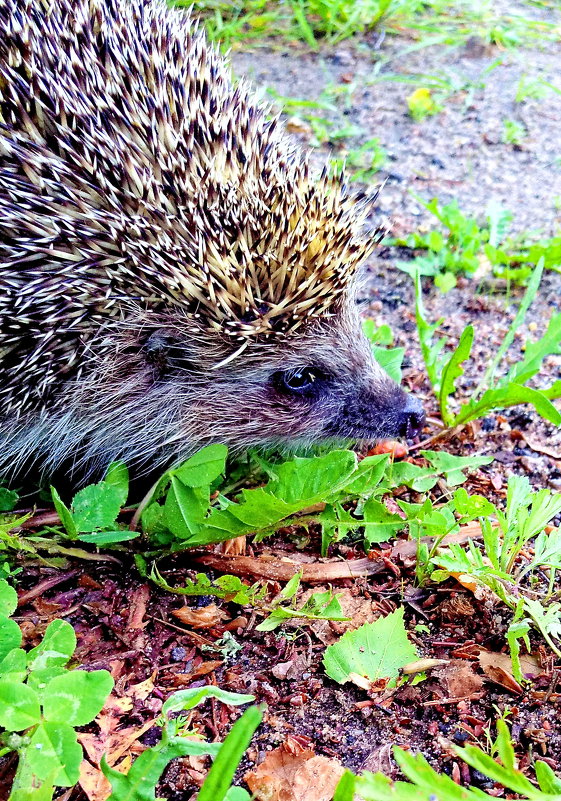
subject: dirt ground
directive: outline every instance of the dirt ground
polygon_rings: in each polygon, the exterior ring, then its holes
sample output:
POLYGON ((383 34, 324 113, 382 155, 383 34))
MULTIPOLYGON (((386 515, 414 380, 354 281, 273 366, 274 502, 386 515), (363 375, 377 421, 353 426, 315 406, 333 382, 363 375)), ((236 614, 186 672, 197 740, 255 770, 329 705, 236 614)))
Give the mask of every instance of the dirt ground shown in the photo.
MULTIPOLYGON (((561 771, 561 724, 558 713, 561 685, 549 653, 533 640, 542 665, 538 677, 521 693, 483 675, 479 660, 481 649, 504 654, 509 613, 484 598, 478 599, 452 581, 422 590, 415 587, 413 560, 386 552, 389 562, 383 573, 352 582, 346 578, 335 585, 357 614, 369 619, 405 604, 407 625, 422 656, 455 661, 466 692, 453 690, 450 674, 376 695, 338 685, 326 677, 321 660, 325 647, 340 631, 337 624, 257 632, 252 611, 219 601, 225 619, 208 629, 191 630, 170 614, 183 605, 183 598, 163 592, 139 577, 130 554, 123 550, 108 561, 69 561, 61 570, 35 563, 18 576, 22 596, 19 614, 29 644, 36 644, 49 619, 62 616, 75 627, 78 638, 77 662, 87 668, 108 668, 116 678, 116 695, 133 699, 112 727, 146 727, 138 743, 153 745, 160 735, 154 722, 164 699, 175 689, 213 683, 232 691, 251 692, 269 708, 240 770, 241 776, 289 736, 356 771, 380 769, 397 776, 390 748, 395 743, 423 752, 434 766, 484 789, 493 785, 476 771, 456 765, 447 743, 479 742, 498 711, 508 710, 523 767, 534 756, 545 757, 553 768, 561 771), (234 638, 234 646, 215 643, 227 633, 234 638), (148 693, 131 691, 147 680, 148 693)), ((286 96, 313 99, 328 85, 355 86, 348 107, 341 110, 344 120, 363 127, 365 140, 377 136, 390 158, 378 177, 386 182, 379 201, 379 216, 399 235, 434 223, 411 194, 411 190, 425 198, 458 199, 463 210, 480 214, 493 196, 514 213, 513 230, 555 234, 561 224, 561 42, 538 49, 499 50, 473 38, 459 48, 432 47, 415 50, 407 36, 382 39, 376 34, 312 54, 302 46, 261 45, 233 53, 234 72, 286 96), (405 99, 413 87, 383 77, 401 75, 449 75, 461 88, 445 101, 442 113, 418 123, 409 118, 405 99), (559 87, 540 100, 513 101, 521 76, 539 76, 559 87), (503 119, 519 120, 529 133, 518 148, 502 142, 503 119)), ((525 472, 536 486, 561 490, 561 434, 527 408, 520 407, 480 420, 441 446, 457 454, 492 454, 495 462, 473 473, 465 488, 502 500, 510 472, 525 472)), ((503 337, 522 293, 514 288, 509 297, 464 280, 445 296, 426 283, 425 304, 433 318, 444 317, 443 330, 457 336, 469 321, 477 327, 473 366, 463 379, 463 392, 468 393, 503 337)), ((369 262, 368 313, 391 326, 398 342, 407 346, 405 383, 425 400, 430 418, 437 413, 423 369, 414 322, 412 280, 394 266, 399 253, 387 247, 369 262)), ((172 801, 193 799, 207 767, 203 760, 176 760, 169 768, 156 794, 172 801)), ((552 311, 561 311, 561 275, 549 273, 518 341, 541 334, 552 311)), ((196 713, 193 720, 209 739, 223 739, 237 713, 215 704, 196 713)), ((249 546, 249 554, 293 554, 299 545, 298 532, 287 531, 273 540, 249 546)), ((169 584, 178 585, 198 567, 188 553, 168 560, 159 567, 169 584)), ((302 558, 318 558, 320 541, 313 531, 302 558)), ((0 787, 7 787, 14 761, 0 760, 0 787)), ((329 556, 353 556, 358 547, 339 543, 329 556)), ((561 358, 547 361, 548 379, 560 378, 561 358)), ((550 7, 544 12, 561 22, 561 12, 550 7)), ((437 429, 429 425, 423 436, 430 437, 437 429)), ((328 153, 326 148, 313 156, 318 161, 328 153)), ((77 789, 71 799, 84 798, 77 789)), ((214 599, 201 598, 200 607, 214 599)), ((414 501, 414 492, 401 496, 414 501)))

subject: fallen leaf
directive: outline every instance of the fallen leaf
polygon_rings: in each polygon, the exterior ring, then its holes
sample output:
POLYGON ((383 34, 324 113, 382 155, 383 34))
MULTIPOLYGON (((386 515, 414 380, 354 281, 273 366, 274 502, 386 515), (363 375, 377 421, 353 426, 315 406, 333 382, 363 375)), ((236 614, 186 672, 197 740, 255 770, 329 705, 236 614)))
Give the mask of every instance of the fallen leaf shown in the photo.
POLYGON ((483 678, 479 675, 475 673, 473 663, 463 660, 450 660, 446 665, 434 668, 431 675, 439 680, 447 698, 457 699, 466 698, 480 691, 483 686, 483 678))
POLYGON ((214 627, 219 624, 223 619, 227 619, 228 615, 221 610, 214 602, 204 607, 193 609, 191 607, 185 606, 171 612, 173 616, 180 620, 183 624, 188 625, 195 629, 209 629, 214 627))
POLYGON ((343 766, 336 760, 321 756, 316 756, 312 749, 293 749, 286 743, 268 753, 265 759, 256 769, 245 776, 245 780, 257 801, 320 801, 331 801, 337 785, 344 771, 343 766))
MULTIPOLYGON (((478 657, 479 663, 483 671, 489 680, 503 687, 507 690, 516 694, 522 694, 523 689, 513 676, 512 669, 512 663, 509 654, 492 652, 485 650, 481 650, 478 657)), ((520 656, 521 669, 524 676, 532 678, 542 674, 543 670, 538 661, 533 655, 525 654, 520 656)))

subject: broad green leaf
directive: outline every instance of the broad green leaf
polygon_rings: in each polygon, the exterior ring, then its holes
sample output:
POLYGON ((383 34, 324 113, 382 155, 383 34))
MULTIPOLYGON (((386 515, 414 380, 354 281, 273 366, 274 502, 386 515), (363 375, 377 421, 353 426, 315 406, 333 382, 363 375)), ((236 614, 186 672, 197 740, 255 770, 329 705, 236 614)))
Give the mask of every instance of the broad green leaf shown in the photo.
POLYGON ((405 348, 401 347, 392 348, 388 348, 373 346, 372 350, 374 357, 378 363, 391 379, 400 385, 402 378, 402 366, 405 353, 405 348))
POLYGON ((18 602, 18 597, 14 588, 5 580, 1 578, 0 583, 0 614, 10 617, 16 610, 18 602))
POLYGON ((455 392, 456 388, 455 383, 457 378, 461 377, 464 372, 462 365, 469 357, 474 337, 474 331, 473 326, 468 325, 463 331, 456 349, 444 366, 442 371, 438 399, 443 422, 447 425, 451 425, 453 421, 453 416, 448 410, 448 397, 455 392))
POLYGON ((481 456, 459 457, 444 451, 421 451, 422 455, 426 458, 437 472, 444 474, 447 483, 451 486, 455 486, 462 483, 466 480, 465 470, 475 469, 481 466, 489 464, 493 461, 493 457, 487 456, 481 456))
POLYGON ((175 474, 171 479, 171 483, 164 506, 164 523, 177 538, 187 540, 198 532, 206 516, 210 501, 209 486, 192 488, 183 483, 175 474))
POLYGON ((56 619, 48 625, 41 643, 28 652, 28 668, 33 671, 45 668, 65 665, 73 654, 76 647, 76 636, 71 624, 61 619, 56 619))
POLYGON ((208 698, 214 698, 225 704, 233 706, 238 706, 249 703, 255 700, 254 696, 241 694, 225 691, 218 687, 210 685, 200 688, 194 688, 178 691, 172 694, 163 705, 161 714, 168 715, 173 712, 186 711, 192 709, 208 698))
POLYGON ((65 723, 54 723, 46 721, 39 724, 33 734, 25 752, 25 757, 36 776, 43 781, 52 774, 55 765, 58 769, 54 779, 54 785, 70 787, 77 783, 79 776, 79 767, 83 756, 82 747, 77 741, 76 733, 72 727, 65 723))
POLYGON ((266 487, 267 492, 289 504, 310 504, 316 502, 328 500, 339 488, 344 486, 357 468, 357 458, 354 452, 346 450, 336 450, 322 456, 309 458, 297 457, 275 467, 278 479, 269 482, 266 487))
POLYGON ((21 644, 22 638, 22 634, 19 625, 12 619, 4 615, 0 615, 0 660, 4 659, 8 653, 14 649, 18 649, 21 644))
POLYGON ((242 757, 250 743, 254 733, 262 719, 262 711, 257 707, 249 707, 233 725, 200 790, 197 801, 223 801, 230 788, 235 772, 242 757))
POLYGON ((76 530, 81 533, 88 533, 114 525, 121 507, 122 487, 102 481, 97 484, 89 485, 78 492, 73 498, 71 510, 76 530))
POLYGON ((10 490, 4 487, 0 487, 0 512, 9 512, 14 510, 17 504, 19 499, 19 495, 16 491, 10 490))
POLYGON ((389 454, 381 454, 366 457, 360 461, 357 468, 352 474, 348 483, 343 487, 341 491, 343 495, 348 495, 359 496, 366 495, 373 491, 381 482, 389 462, 389 454))
POLYGON ((18 647, 16 647, 7 652, 0 662, 0 679, 6 679, 12 682, 19 682, 25 679, 27 672, 27 655, 25 651, 18 647))
POLYGON ((437 471, 431 468, 423 468, 417 465, 405 461, 394 463, 391 467, 388 477, 389 488, 397 487, 404 485, 418 492, 426 492, 433 488, 438 480, 438 475, 437 471))
POLYGON ((107 484, 113 486, 119 493, 119 501, 121 507, 125 505, 127 500, 129 488, 129 472, 125 463, 121 461, 111 462, 108 468, 103 480, 107 484))
POLYGON ((34 725, 40 721, 41 715, 39 701, 37 696, 33 689, 22 683, 5 679, 0 681, 0 726, 9 731, 22 731, 34 725))
POLYGON ((52 679, 46 688, 43 701, 43 713, 46 720, 53 722, 64 722, 74 726, 82 726, 92 721, 101 710, 114 685, 111 675, 105 670, 88 671, 78 670, 73 670, 52 679))
POLYGON ((51 493, 54 505, 56 510, 67 533, 71 538, 75 538, 78 532, 77 527, 75 523, 71 512, 61 499, 56 489, 51 485, 51 493))
POLYGON ((171 471, 172 475, 177 477, 183 484, 189 487, 207 487, 220 476, 224 474, 225 470, 225 466, 228 450, 225 445, 217 444, 207 446, 196 453, 179 467, 171 471))
POLYGON ((400 608, 394 612, 371 623, 365 624, 355 630, 347 632, 335 643, 326 649, 323 661, 328 676, 341 684, 347 683, 352 672, 373 681, 380 679, 395 679, 402 667, 418 657, 417 651, 408 638, 404 623, 404 609, 400 608))

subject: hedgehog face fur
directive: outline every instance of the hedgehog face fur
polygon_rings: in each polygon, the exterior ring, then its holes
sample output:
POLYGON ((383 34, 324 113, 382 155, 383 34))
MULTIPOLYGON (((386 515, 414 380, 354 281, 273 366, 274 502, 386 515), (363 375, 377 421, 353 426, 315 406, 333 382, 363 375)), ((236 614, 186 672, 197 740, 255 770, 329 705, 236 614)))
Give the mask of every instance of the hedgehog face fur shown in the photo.
POLYGON ((311 177, 307 159, 283 134, 242 83, 234 87, 224 64, 183 10, 169 10, 161 0, 0 0, 0 363, 3 379, 0 389, 0 463, 17 468, 21 452, 50 471, 70 457, 84 470, 102 469, 115 457, 155 467, 182 458, 208 442, 221 441, 238 450, 253 445, 287 445, 333 439, 369 439, 410 434, 422 424, 421 408, 379 369, 363 336, 353 300, 358 267, 377 240, 363 231, 373 200, 349 194, 342 177, 311 177))

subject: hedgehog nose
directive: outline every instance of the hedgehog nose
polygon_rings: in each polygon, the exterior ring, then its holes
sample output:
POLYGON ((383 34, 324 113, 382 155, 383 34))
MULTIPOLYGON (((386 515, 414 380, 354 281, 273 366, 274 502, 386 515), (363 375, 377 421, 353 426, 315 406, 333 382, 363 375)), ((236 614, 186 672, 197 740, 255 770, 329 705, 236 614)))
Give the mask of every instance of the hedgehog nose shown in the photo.
POLYGON ((419 400, 412 395, 408 395, 406 401, 405 405, 401 413, 401 419, 399 425, 399 436, 408 439, 412 439, 420 433, 425 423, 426 417, 423 407, 419 400))

